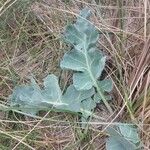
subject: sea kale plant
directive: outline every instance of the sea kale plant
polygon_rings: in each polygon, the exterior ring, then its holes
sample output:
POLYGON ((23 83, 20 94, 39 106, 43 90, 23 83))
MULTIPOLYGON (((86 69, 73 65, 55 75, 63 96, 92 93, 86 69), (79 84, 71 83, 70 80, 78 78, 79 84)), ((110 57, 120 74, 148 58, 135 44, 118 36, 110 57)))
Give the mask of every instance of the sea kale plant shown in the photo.
POLYGON ((105 66, 106 58, 103 54, 96 46, 96 44, 99 38, 99 32, 94 26, 88 19, 89 19, 91 13, 89 9, 85 7, 81 12, 77 19, 76 23, 68 25, 65 30, 63 38, 67 43, 72 45, 73 49, 67 52, 64 56, 59 66, 63 69, 69 69, 74 71, 73 76, 73 84, 69 86, 63 95, 58 83, 58 79, 54 74, 49 75, 45 78, 43 83, 44 87, 41 89, 33 78, 31 78, 31 84, 27 85, 17 86, 14 90, 11 96, 11 107, 14 107, 24 112, 34 115, 41 110, 48 110, 52 108, 62 111, 69 111, 74 113, 78 113, 82 114, 82 118, 85 122, 89 116, 91 116, 94 109, 97 103, 103 102, 110 112, 112 112, 111 108, 108 103, 108 100, 110 100, 110 96, 104 94, 107 92, 110 92, 112 89, 112 82, 109 78, 101 81, 97 79, 100 77, 105 66))
POLYGON ((96 47, 96 43, 97 43, 99 38, 99 34, 98 30, 94 27, 94 25, 90 23, 87 19, 89 18, 90 14, 90 10, 88 9, 84 9, 80 14, 75 24, 68 25, 64 34, 65 40, 74 47, 73 48, 73 49, 66 53, 63 58, 60 65, 62 69, 69 69, 74 71, 73 78, 73 84, 76 89, 80 91, 85 91, 90 89, 94 87, 95 88, 94 101, 95 103, 99 103, 102 100, 105 105, 112 114, 112 110, 108 103, 107 98, 104 94, 106 92, 110 92, 112 89, 112 81, 108 79, 101 81, 97 79, 100 77, 105 66, 106 58, 100 50, 96 47))
POLYGON ((109 137, 106 141, 106 149, 109 150, 142 150, 142 145, 140 139, 138 135, 137 128, 133 125, 119 123, 113 126, 111 126, 107 128, 107 132, 109 136, 109 137))
MULTIPOLYGON (((103 102, 103 103, 111 114, 112 110, 108 102, 111 98, 108 94, 112 89, 113 87, 111 79, 99 80, 106 63, 106 56, 104 56, 103 52, 98 49, 96 45, 98 41, 99 37, 99 32, 95 27, 89 20, 91 13, 89 9, 85 7, 81 12, 77 18, 76 22, 67 26, 63 35, 63 39, 64 39, 66 43, 71 45, 72 49, 65 53, 60 64, 61 69, 73 70, 73 84, 69 85, 65 91, 65 93, 62 92, 58 82, 58 78, 52 74, 47 76, 43 81, 43 88, 40 88, 33 77, 31 78, 31 82, 29 85, 25 85, 17 86, 10 97, 10 108, 14 110, 15 109, 22 111, 27 114, 33 116, 37 114, 41 110, 49 110, 54 109, 58 111, 65 112, 70 112, 80 114, 82 123, 83 122, 87 121, 89 117, 92 117, 94 109, 97 103, 103 102)), ((114 127, 107 130, 109 137, 106 143, 107 150, 122 150, 127 143, 131 148, 129 149, 133 150, 137 148, 135 144, 139 143, 139 139, 137 134, 137 130, 128 126, 129 125, 121 126, 114 127), (130 136, 126 134, 130 130, 130 136)))

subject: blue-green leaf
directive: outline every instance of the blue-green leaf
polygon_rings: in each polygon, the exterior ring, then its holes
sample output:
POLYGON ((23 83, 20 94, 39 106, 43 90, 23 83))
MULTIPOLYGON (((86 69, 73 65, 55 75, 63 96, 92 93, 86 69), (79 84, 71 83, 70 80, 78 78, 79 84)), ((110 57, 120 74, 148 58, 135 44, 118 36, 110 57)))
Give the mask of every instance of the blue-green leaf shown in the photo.
POLYGON ((81 111, 83 115, 83 118, 86 119, 90 116, 91 116, 92 112, 92 110, 96 107, 96 103, 94 102, 92 98, 88 98, 88 99, 83 100, 81 106, 82 104, 81 109, 81 111))
POLYGON ((112 80, 108 79, 104 79, 106 80, 99 81, 98 84, 101 90, 108 92, 112 91, 113 87, 112 80))
POLYGON ((62 93, 58 83, 58 78, 54 75, 48 75, 44 80, 44 90, 42 92, 43 96, 44 96, 47 103, 51 100, 51 101, 55 101, 56 103, 58 103, 56 102, 61 103, 61 99, 62 93))
POLYGON ((97 30, 92 23, 88 20, 86 19, 90 19, 89 18, 91 14, 91 12, 87 7, 83 9, 77 19, 76 23, 74 25, 81 33, 86 35, 86 43, 88 46, 92 46, 95 45, 99 37, 99 34, 97 30))
POLYGON ((73 45, 79 45, 80 44, 85 45, 85 43, 84 38, 85 38, 84 34, 83 34, 73 25, 68 25, 66 28, 65 36, 64 37, 66 41, 73 45))
POLYGON ((83 9, 77 19, 76 23, 72 25, 68 25, 66 28, 64 35, 64 39, 71 44, 78 47, 79 49, 79 47, 83 49, 83 48, 86 49, 91 48, 89 47, 95 46, 96 43, 99 37, 99 34, 97 30, 92 23, 88 20, 87 20, 91 14, 91 12, 88 8, 84 8, 86 9, 83 9))
POLYGON ((86 19, 90 17, 91 13, 90 9, 87 7, 86 7, 83 9, 82 10, 79 15, 77 21, 80 21, 80 17, 82 22, 84 17, 85 20, 86 19))
POLYGON ((126 146, 125 148, 124 145, 122 145, 119 139, 116 139, 116 137, 109 137, 106 141, 106 149, 109 150, 128 150, 126 146))
POLYGON ((82 108, 82 101, 91 98, 95 93, 95 92, 94 88, 84 91, 79 91, 72 85, 69 86, 63 96, 62 93, 58 83, 58 78, 54 75, 48 75, 44 80, 44 88, 42 89, 39 87, 33 78, 31 79, 31 83, 30 85, 18 86, 13 92, 13 93, 10 98, 11 102, 11 107, 13 107, 29 114, 35 115, 35 114, 41 110, 47 110, 51 108, 52 107, 56 108, 57 110, 61 110, 74 112, 78 112, 83 113, 81 112, 82 108))
POLYGON ((31 85, 29 85, 19 86, 14 89, 13 93, 10 97, 10 105, 12 106, 16 106, 20 108, 20 110, 21 110, 25 112, 29 112, 30 114, 35 115, 39 110, 40 109, 36 110, 38 109, 36 108, 41 101, 42 97, 42 95, 39 87, 36 83, 34 79, 32 77, 31 81, 31 85))
POLYGON ((106 141, 106 149, 109 150, 139 150, 141 146, 140 143, 140 138, 139 140, 137 129, 128 125, 129 124, 120 124, 118 125, 117 125, 113 127, 109 127, 107 130, 108 134, 109 134, 109 138, 106 141))
MULTIPOLYGON (((69 86, 63 96, 59 86, 57 77, 53 75, 48 75, 44 80, 44 87, 42 88, 39 87, 34 79, 31 79, 31 84, 26 86, 18 87, 14 90, 11 96, 11 106, 18 107, 19 110, 26 111, 33 114, 37 113, 39 110, 48 109, 52 107, 58 109, 71 111, 76 112, 80 112, 86 118, 88 117, 90 112, 96 107, 96 102, 90 98, 97 92, 102 93, 110 91, 110 87, 108 87, 107 83, 103 81, 97 82, 98 78, 100 77, 105 66, 106 57, 102 53, 101 51, 97 49, 96 43, 98 42, 99 36, 98 30, 94 26, 88 19, 89 19, 91 13, 89 9, 85 7, 81 12, 77 19, 76 23, 71 25, 71 24, 67 26, 64 34, 64 38, 67 42, 73 46, 73 49, 65 54, 60 64, 61 68, 65 69, 69 69, 74 71, 73 78, 73 85, 69 86), (87 107, 85 110, 85 105, 87 107)), ((101 100, 105 101, 106 107, 110 109, 108 106, 107 102, 104 98, 101 100)))
POLYGON ((74 73, 73 78, 73 83, 76 89, 79 90, 88 90, 92 88, 93 84, 93 83, 90 76, 86 70, 85 72, 81 73, 77 72, 79 73, 74 73))
POLYGON ((73 83, 76 89, 79 90, 87 90, 93 87, 94 85, 93 78, 96 79, 100 76, 104 68, 105 64, 105 62, 106 58, 104 57, 103 56, 101 52, 97 50, 93 50, 88 52, 87 53, 83 51, 71 50, 71 51, 65 54, 63 59, 60 64, 61 68, 66 69, 70 69, 76 71, 81 71, 77 73, 74 73, 73 78, 73 83))
POLYGON ((135 143, 135 144, 140 142, 139 136, 137 130, 138 129, 134 127, 129 125, 123 124, 119 124, 121 125, 118 125, 120 131, 123 136, 127 139, 134 143, 135 143))
POLYGON ((96 42, 98 41, 99 35, 97 29, 92 25, 88 19, 90 15, 91 14, 89 9, 85 7, 81 12, 75 24, 67 26, 66 29, 64 38, 71 44, 74 46, 74 49, 66 53, 63 58, 60 64, 61 68, 64 69, 70 69, 74 71, 79 71, 76 73, 74 73, 73 78, 73 84, 77 90, 88 90, 94 86, 95 86, 95 82, 101 74, 105 66, 106 57, 98 50, 97 51, 96 42))
POLYGON ((95 93, 94 88, 89 89, 91 90, 83 91, 78 91, 73 87, 75 86, 71 85, 67 88, 67 90, 64 95, 63 94, 62 101, 67 104, 69 105, 63 106, 62 107, 60 106, 59 108, 63 108, 63 109, 75 112, 81 112, 81 102, 82 100, 90 98, 94 93, 95 93))
POLYGON ((92 88, 93 87, 95 87, 97 91, 101 96, 102 94, 102 100, 105 104, 108 110, 112 113, 112 111, 104 95, 104 94, 112 89, 112 86, 109 80, 104 81, 98 81, 99 76, 100 77, 105 66, 106 58, 102 53, 101 51, 97 49, 96 43, 98 42, 99 36, 98 30, 96 29, 92 23, 88 20, 90 15, 90 9, 86 8, 81 11, 81 12, 77 19, 76 23, 75 23, 71 25, 67 26, 64 34, 64 39, 73 46, 73 49, 65 54, 60 64, 60 65, 62 69, 69 69, 74 71, 73 76, 73 83, 74 87, 78 90, 88 90, 92 88))
POLYGON ((60 68, 61 67, 63 69, 70 69, 76 71, 85 71, 87 67, 86 64, 86 59, 84 55, 84 53, 78 51, 72 50, 68 52, 64 55, 62 62, 61 60, 60 68))
MULTIPOLYGON (((96 92, 94 96, 94 100, 97 104, 98 103, 102 102, 102 100, 101 96, 97 93, 96 92)), ((105 95, 106 100, 108 101, 112 100, 112 97, 109 95, 105 95)))
POLYGON ((50 108, 50 106, 56 106, 54 107, 61 105, 68 105, 61 101, 61 92, 58 83, 57 77, 53 75, 48 75, 44 80, 44 89, 40 89, 40 88, 32 77, 31 82, 31 84, 29 85, 20 86, 16 87, 12 94, 10 98, 11 102, 10 105, 13 107, 19 107, 17 108, 23 111, 32 114, 36 114, 39 110, 43 110, 47 108, 50 108))

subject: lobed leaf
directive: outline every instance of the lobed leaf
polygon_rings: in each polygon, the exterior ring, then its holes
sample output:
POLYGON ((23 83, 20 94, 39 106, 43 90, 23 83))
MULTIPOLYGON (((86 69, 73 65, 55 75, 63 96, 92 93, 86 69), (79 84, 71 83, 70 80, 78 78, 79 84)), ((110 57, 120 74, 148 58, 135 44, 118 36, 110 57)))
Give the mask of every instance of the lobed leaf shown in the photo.
MULTIPOLYGON (((96 103, 98 103, 102 102, 102 97, 97 93, 95 93, 94 96, 94 98, 93 98, 96 103)), ((109 95, 105 95, 106 100, 108 101, 112 100, 112 97, 109 95)))
POLYGON ((140 141, 138 134, 137 129, 131 126, 123 124, 119 124, 121 125, 118 125, 120 131, 123 136, 127 139, 136 144, 137 143, 141 142, 140 141))
POLYGON ((117 138, 119 137, 114 137, 110 136, 106 141, 106 149, 109 150, 128 150, 127 147, 124 146, 120 141, 121 140, 117 138))
MULTIPOLYGON (((67 90, 63 96, 62 99, 63 102, 69 104, 65 106, 62 106, 62 110, 63 109, 64 109, 75 112, 81 112, 81 102, 84 100, 89 98, 95 93, 94 88, 89 89, 91 90, 83 91, 77 91, 73 85, 70 85, 67 89, 67 90)), ((60 109, 61 107, 61 106, 59 107, 60 109)))
POLYGON ((126 124, 119 124, 119 125, 112 127, 114 128, 110 127, 107 130, 107 131, 109 135, 109 137, 106 141, 106 149, 109 150, 139 150, 141 147, 140 142, 140 138, 139 140, 137 129, 132 126, 130 126, 126 124))
POLYGON ((45 102, 53 101, 61 103, 62 95, 62 93, 58 83, 58 78, 54 75, 48 75, 44 80, 44 90, 42 91, 42 95, 43 95, 46 101, 45 102))
POLYGON ((83 9, 77 19, 76 23, 72 25, 68 25, 66 28, 64 35, 65 40, 71 44, 77 47, 79 47, 76 49, 80 50, 78 48, 80 47, 80 49, 84 47, 84 49, 87 49, 93 46, 95 46, 96 43, 99 37, 99 34, 97 30, 92 23, 88 20, 87 20, 90 16, 91 15, 91 11, 87 8, 86 8, 84 9, 83 9))
MULTIPOLYGON (((59 86, 57 77, 54 75, 48 75, 44 80, 44 88, 42 89, 39 87, 33 78, 31 79, 31 83, 30 85, 18 86, 13 92, 10 98, 11 101, 10 102, 11 107, 14 107, 20 110, 29 114, 35 115, 37 113, 41 110, 47 110, 51 108, 52 107, 56 108, 57 110, 61 110, 74 112, 78 112, 83 113, 81 112, 82 108, 82 101, 90 98, 95 92, 94 88, 92 88, 86 91, 77 91, 75 87, 72 85, 69 86, 66 91, 64 95, 63 96, 59 86)), ((85 114, 86 113, 82 114, 85 115, 85 114)))
POLYGON ((98 85, 102 91, 103 90, 105 92, 111 92, 113 88, 112 80, 108 79, 104 79, 106 80, 98 81, 98 85))
POLYGON ((76 73, 74 73, 73 78, 73 83, 76 89, 79 90, 88 90, 94 86, 93 78, 96 79, 100 76, 103 70, 105 65, 106 57, 103 57, 102 53, 100 51, 94 50, 91 51, 86 53, 86 52, 74 50, 70 50, 72 51, 67 52, 64 56, 63 60, 62 60, 60 65, 62 69, 70 69, 76 71, 80 71, 76 73))
POLYGON ((73 46, 73 49, 65 54, 61 62, 60 63, 60 67, 63 69, 69 69, 74 71, 73 78, 73 83, 74 87, 78 90, 88 90, 94 87, 96 88, 96 92, 100 95, 99 100, 99 102, 102 98, 102 100, 109 111, 110 112, 112 113, 112 110, 108 103, 106 98, 104 97, 105 92, 109 92, 112 88, 112 83, 108 80, 102 81, 98 81, 99 76, 100 77, 105 66, 106 58, 102 53, 101 51, 97 50, 96 43, 97 43, 99 38, 99 34, 97 30, 94 26, 94 25, 90 23, 89 18, 90 14, 91 14, 89 9, 87 8, 86 8, 81 11, 81 12, 78 18, 77 19, 76 23, 67 26, 64 35, 64 39, 73 46))
POLYGON ((56 76, 52 75, 48 75, 44 80, 44 89, 42 89, 42 91, 33 78, 31 80, 31 84, 29 85, 19 86, 15 88, 11 96, 10 97, 10 105, 13 106, 18 106, 20 110, 25 111, 23 112, 28 112, 31 114, 35 114, 40 110, 42 110, 48 107, 52 106, 67 105, 61 101, 61 92, 58 84, 58 80, 56 76))
MULTIPOLYGON (((102 53, 101 51, 97 50, 96 44, 99 38, 99 34, 98 31, 90 21, 88 20, 91 14, 90 9, 86 8, 81 11, 81 12, 77 19, 76 24, 68 25, 66 28, 64 35, 65 40, 69 43, 75 47, 70 51, 65 54, 60 64, 62 69, 69 69, 74 71, 73 78, 73 84, 68 87, 65 94, 63 96, 59 86, 57 77, 54 75, 48 75, 44 80, 44 87, 41 89, 37 84, 34 79, 31 79, 31 84, 26 86, 18 87, 14 90, 11 96, 11 106, 17 106, 19 110, 30 112, 28 113, 36 114, 39 110, 48 109, 51 107, 55 107, 57 109, 66 110, 76 112, 80 112, 86 119, 91 112, 96 106, 97 101, 93 101, 92 96, 96 97, 97 88, 102 89, 99 93, 108 92, 111 90, 112 86, 109 80, 101 81, 97 81, 101 74, 105 66, 106 57, 102 53), (93 88, 96 87, 96 90, 93 88), (87 108, 84 107, 87 106, 87 108)), ((102 97, 97 97, 100 101, 102 97)), ((107 106, 107 101, 105 103, 107 106)))
POLYGON ((94 102, 92 98, 88 98, 84 100, 83 99, 81 106, 82 104, 81 108, 82 110, 81 111, 83 115, 83 117, 86 121, 88 117, 91 116, 92 111, 91 113, 91 111, 96 107, 96 103, 94 102))

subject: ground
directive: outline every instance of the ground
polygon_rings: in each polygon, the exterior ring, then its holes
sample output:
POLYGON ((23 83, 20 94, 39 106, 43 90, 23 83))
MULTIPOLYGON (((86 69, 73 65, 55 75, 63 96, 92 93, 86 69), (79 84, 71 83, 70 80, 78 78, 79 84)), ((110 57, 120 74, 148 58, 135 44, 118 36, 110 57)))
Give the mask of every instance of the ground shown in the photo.
POLYGON ((116 0, 112 1, 108 0, 31 0, 1 0, 0 3, 0 149, 5 150, 23 150, 33 149, 40 150, 84 149, 95 150, 105 149, 105 135, 102 131, 105 127, 110 125, 116 121, 131 123, 135 123, 138 127, 140 138, 144 145, 144 149, 150 149, 150 96, 150 2, 147 0, 143 1, 137 0, 130 0, 122 1, 116 0), (95 114, 100 118, 93 118, 87 134, 85 136, 79 125, 78 116, 66 113, 44 112, 40 112, 39 117, 34 118, 11 111, 6 111, 7 104, 9 100, 9 96, 12 92, 14 87, 17 85, 29 82, 29 76, 34 75, 40 86, 44 77, 49 74, 53 73, 62 79, 61 88, 70 83, 71 73, 67 71, 62 71, 58 65, 63 55, 68 49, 68 45, 65 45, 61 37, 66 25, 74 21, 80 10, 86 6, 90 8, 92 12, 91 22, 94 23, 95 27, 102 33, 97 46, 101 48, 107 57, 107 65, 104 74, 112 79, 114 87, 111 93, 113 99, 111 105, 113 109, 114 113, 110 116, 105 107, 101 104, 96 107, 95 114))

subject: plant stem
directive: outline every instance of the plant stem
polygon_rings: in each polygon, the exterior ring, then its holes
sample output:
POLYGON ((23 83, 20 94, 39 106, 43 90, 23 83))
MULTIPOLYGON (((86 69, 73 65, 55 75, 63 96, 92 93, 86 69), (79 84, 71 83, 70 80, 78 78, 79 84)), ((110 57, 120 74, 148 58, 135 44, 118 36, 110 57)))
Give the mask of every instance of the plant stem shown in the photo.
POLYGON ((98 85, 96 80, 95 82, 95 78, 93 81, 99 95, 102 99, 103 102, 110 113, 113 114, 113 111, 109 104, 104 95, 101 91, 100 87, 98 85))
POLYGON ((90 76, 92 81, 93 81, 94 85, 95 86, 100 97, 101 97, 104 104, 110 113, 113 114, 113 111, 105 97, 97 83, 97 79, 95 79, 91 71, 89 70, 91 70, 88 59, 87 55, 88 55, 86 50, 85 48, 85 53, 86 63, 88 70, 90 76))

